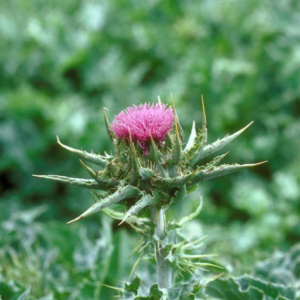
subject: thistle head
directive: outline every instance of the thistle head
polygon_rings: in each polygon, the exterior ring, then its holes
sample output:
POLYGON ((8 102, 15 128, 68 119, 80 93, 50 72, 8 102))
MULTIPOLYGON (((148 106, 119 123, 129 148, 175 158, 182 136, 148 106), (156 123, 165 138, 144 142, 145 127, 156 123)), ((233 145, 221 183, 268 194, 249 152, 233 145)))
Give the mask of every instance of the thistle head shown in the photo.
POLYGON ((134 143, 138 143, 144 151, 144 154, 147 154, 151 143, 151 137, 156 142, 161 144, 165 140, 167 133, 171 131, 175 118, 172 108, 160 103, 154 104, 146 103, 138 106, 134 105, 119 113, 112 122, 111 129, 115 134, 118 139, 125 139, 130 142, 130 134, 134 143))
POLYGON ((203 102, 202 128, 197 135, 194 121, 191 134, 185 147, 183 147, 183 135, 172 98, 172 108, 163 103, 151 104, 147 103, 130 107, 118 114, 110 126, 104 110, 104 116, 107 129, 115 151, 115 155, 100 155, 72 148, 63 144, 58 140, 59 145, 83 159, 99 166, 97 171, 81 162, 93 179, 83 179, 52 175, 41 177, 95 190, 101 190, 96 195, 99 201, 80 216, 76 220, 101 210, 105 211, 108 207, 117 203, 125 205, 127 210, 121 220, 131 222, 140 222, 137 218, 149 215, 151 207, 155 206, 167 208, 171 205, 176 205, 182 201, 186 195, 195 189, 200 182, 234 172, 249 167, 255 166, 258 164, 232 165, 219 165, 225 154, 214 158, 210 163, 203 164, 202 160, 216 152, 231 142, 243 132, 251 123, 236 133, 227 136, 210 144, 207 143, 207 125, 204 106, 203 102))

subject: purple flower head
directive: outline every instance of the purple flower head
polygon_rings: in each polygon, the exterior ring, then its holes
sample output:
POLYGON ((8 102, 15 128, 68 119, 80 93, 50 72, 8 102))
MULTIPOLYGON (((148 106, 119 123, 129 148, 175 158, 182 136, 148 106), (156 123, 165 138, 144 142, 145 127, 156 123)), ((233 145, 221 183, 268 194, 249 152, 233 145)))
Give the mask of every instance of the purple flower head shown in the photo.
POLYGON ((129 141, 131 136, 133 141, 138 143, 144 151, 144 155, 147 155, 152 136, 153 140, 160 143, 164 140, 168 132, 172 131, 172 127, 175 117, 172 108, 167 106, 166 104, 155 104, 146 103, 138 106, 134 105, 128 108, 117 115, 112 123, 111 128, 118 138, 122 139, 124 137, 129 141))

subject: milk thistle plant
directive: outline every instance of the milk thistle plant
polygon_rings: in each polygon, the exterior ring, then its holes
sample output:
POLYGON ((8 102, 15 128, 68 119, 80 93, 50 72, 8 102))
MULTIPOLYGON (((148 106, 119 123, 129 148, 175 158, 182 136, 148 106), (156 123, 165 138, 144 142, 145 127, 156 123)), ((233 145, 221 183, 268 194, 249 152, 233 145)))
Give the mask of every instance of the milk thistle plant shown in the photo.
POLYGON ((104 108, 103 110, 107 131, 114 148, 114 155, 101 155, 75 149, 63 144, 57 139, 59 145, 78 156, 82 159, 97 166, 96 170, 79 160, 93 179, 73 178, 55 175, 45 175, 37 177, 49 179, 76 186, 91 189, 96 203, 78 217, 68 223, 74 222, 100 211, 113 218, 119 220, 120 225, 125 222, 143 236, 133 251, 139 254, 139 258, 133 268, 132 273, 142 258, 148 258, 156 262, 157 278, 157 283, 147 290, 141 288, 142 282, 138 275, 131 283, 126 283, 124 288, 116 288, 122 299, 190 299, 188 295, 193 295, 213 277, 202 276, 202 270, 210 267, 214 268, 219 267, 209 261, 211 254, 199 254, 197 249, 202 245, 201 240, 190 241, 179 231, 184 223, 197 216, 202 206, 202 200, 201 195, 198 208, 192 213, 176 221, 167 220, 165 212, 170 207, 178 204, 185 200, 186 195, 196 190, 197 186, 200 182, 261 164, 219 164, 227 153, 216 157, 206 164, 201 164, 202 160, 216 152, 230 143, 252 124, 252 122, 239 131, 211 144, 207 144, 207 125, 204 105, 202 100, 203 113, 201 130, 197 133, 194 121, 187 145, 183 145, 184 135, 177 116, 172 97, 172 106, 161 103, 160 98, 157 104, 143 104, 130 107, 118 114, 110 126, 104 108), (190 278, 188 282, 174 284, 175 276, 190 273, 190 278), (114 204, 122 204, 126 208, 124 212, 114 209, 114 204))

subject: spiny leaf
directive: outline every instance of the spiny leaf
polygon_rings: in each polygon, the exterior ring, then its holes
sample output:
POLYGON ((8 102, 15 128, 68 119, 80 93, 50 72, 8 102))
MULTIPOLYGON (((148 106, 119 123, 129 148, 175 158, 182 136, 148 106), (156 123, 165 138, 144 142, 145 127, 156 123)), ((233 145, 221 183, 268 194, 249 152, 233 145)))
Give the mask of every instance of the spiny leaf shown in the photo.
POLYGON ((185 184, 182 188, 175 192, 174 198, 173 196, 170 203, 170 206, 174 206, 180 204, 182 202, 186 195, 186 189, 185 184))
POLYGON ((110 192, 105 191, 101 191, 97 190, 99 191, 94 190, 93 191, 97 196, 99 198, 105 198, 110 195, 110 192))
POLYGON ((189 215, 188 215, 184 217, 178 222, 178 226, 180 227, 184 225, 183 224, 192 219, 198 216, 202 209, 203 201, 203 199, 201 195, 198 196, 200 196, 200 200, 199 204, 194 212, 189 215))
POLYGON ((105 167, 108 162, 107 158, 111 158, 110 157, 106 157, 92 153, 88 153, 88 152, 76 149, 65 145, 61 143, 58 136, 56 136, 57 138, 57 142, 60 146, 69 151, 86 160, 98 165, 102 167, 105 167))
POLYGON ((113 187, 118 185, 120 184, 118 180, 115 180, 111 179, 107 180, 103 178, 102 178, 98 175, 102 173, 96 172, 91 168, 86 165, 80 160, 80 162, 83 166, 89 173, 94 180, 95 180, 99 183, 105 185, 109 187, 113 187))
POLYGON ((130 208, 126 213, 122 221, 119 225, 120 225, 133 215, 137 215, 141 210, 147 206, 156 204, 155 199, 149 195, 144 195, 141 199, 136 202, 136 204, 132 205, 130 208))
POLYGON ((212 161, 208 163, 205 167, 206 170, 209 170, 218 165, 221 161, 229 152, 228 150, 228 152, 222 155, 215 157, 212 161))
POLYGON ((196 135, 196 131, 194 128, 193 143, 189 144, 189 148, 184 151, 185 156, 188 162, 188 164, 192 166, 198 162, 199 158, 201 155, 204 148, 207 144, 207 122, 206 118, 205 109, 203 98, 201 95, 202 99, 202 110, 203 114, 202 119, 202 128, 200 134, 196 135))
POLYGON ((134 299, 137 300, 166 300, 170 299, 167 295, 167 291, 164 289, 159 290, 158 284, 154 284, 150 289, 149 293, 146 294, 148 295, 139 295, 134 299))
POLYGON ((68 222, 67 224, 69 224, 76 221, 81 219, 84 217, 88 216, 97 212, 109 206, 117 203, 125 199, 134 197, 138 196, 141 192, 136 188, 129 185, 128 185, 118 189, 115 193, 99 201, 95 204, 91 206, 91 207, 78 217, 75 219, 68 222))
POLYGON ((231 165, 223 165, 207 170, 202 170, 196 171, 195 176, 188 181, 188 185, 192 185, 196 183, 214 178, 226 175, 235 172, 239 171, 239 170, 260 165, 267 162, 268 161, 266 161, 254 164, 247 164, 241 165, 237 164, 231 165))
MULTIPOLYGON (((266 162, 265 160, 264 162, 253 164, 247 164, 241 165, 237 164, 231 165, 222 165, 218 167, 208 168, 204 169, 202 167, 186 175, 179 176, 175 177, 160 178, 156 177, 154 181, 155 185, 159 186, 161 188, 179 188, 186 184, 188 188, 199 182, 204 181, 209 179, 226 175, 240 170, 245 168, 257 166, 266 162)), ((219 159, 225 156, 226 154, 219 157, 219 159)))
POLYGON ((193 146, 195 142, 195 140, 197 136, 195 125, 195 121, 193 121, 192 127, 188 142, 184 150, 184 152, 185 152, 191 149, 193 146))
POLYGON ((133 281, 129 283, 125 283, 125 290, 129 292, 133 292, 136 296, 138 291, 138 290, 141 284, 142 284, 142 281, 137 275, 133 281))
POLYGON ((157 177, 153 180, 155 185, 159 186, 162 189, 167 188, 165 189, 176 188, 180 188, 195 176, 195 173, 197 172, 192 172, 191 174, 174 177, 160 178, 157 177))
POLYGON ((258 278, 248 275, 242 275, 244 276, 236 277, 234 278, 236 282, 238 282, 242 290, 244 291, 248 290, 250 286, 254 287, 262 291, 267 296, 273 298, 271 299, 276 299, 280 295, 287 298, 288 299, 294 299, 295 297, 295 292, 292 288, 285 285, 268 282, 258 278))
POLYGON ((189 150, 185 152, 185 157, 188 164, 188 165, 192 166, 196 164, 197 163, 202 152, 205 146, 204 140, 204 136, 202 131, 200 131, 200 132, 196 137, 194 143, 194 144, 189 150))
POLYGON ((156 173, 154 169, 152 168, 148 168, 140 167, 139 169, 139 173, 140 175, 142 180, 147 180, 154 176, 156 173))
POLYGON ((169 202, 170 198, 171 197, 167 194, 169 193, 165 193, 162 191, 156 190, 154 191, 153 192, 153 200, 154 204, 156 204, 161 207, 163 206, 167 206, 169 202))
MULTIPOLYGON (((125 213, 116 211, 107 207, 107 208, 102 209, 102 212, 109 217, 120 221, 124 219, 125 215, 125 213)), ((141 218, 134 216, 132 216, 126 219, 127 224, 128 223, 140 225, 144 225, 145 223, 149 223, 152 221, 148 218, 141 218)))
MULTIPOLYGON (((263 292, 255 288, 251 287, 246 291, 242 291, 237 281, 232 278, 226 280, 222 279, 215 280, 209 283, 206 289, 206 294, 214 299, 221 300, 266 300, 265 296, 263 292)), ((276 299, 271 299, 274 300, 276 299)))
POLYGON ((202 152, 198 155, 197 160, 193 161, 193 165, 197 164, 200 160, 207 156, 208 156, 217 151, 221 149, 227 145, 240 135, 243 132, 254 122, 252 121, 246 126, 240 130, 235 133, 231 135, 225 136, 224 138, 204 147, 202 152))
POLYGON ((101 184, 93 179, 89 179, 73 178, 64 176, 54 175, 32 175, 35 177, 57 181, 62 183, 66 183, 72 185, 80 187, 82 187, 90 189, 100 189, 104 190, 108 187, 102 184, 101 184))
MULTIPOLYGON (((195 295, 201 288, 201 284, 197 283, 193 281, 191 281, 188 283, 183 284, 181 288, 180 289, 179 294, 176 298, 175 300, 193 300, 198 299, 195 295)), ((200 297, 202 298, 200 299, 206 299, 204 298, 200 297)))
POLYGON ((206 288, 206 292, 208 296, 218 299, 231 300, 263 300, 267 299, 272 300, 276 300, 280 299, 291 300, 296 298, 296 294, 295 289, 284 285, 278 284, 273 283, 262 280, 249 275, 245 275, 240 277, 232 277, 225 279, 220 279, 210 282, 206 288))

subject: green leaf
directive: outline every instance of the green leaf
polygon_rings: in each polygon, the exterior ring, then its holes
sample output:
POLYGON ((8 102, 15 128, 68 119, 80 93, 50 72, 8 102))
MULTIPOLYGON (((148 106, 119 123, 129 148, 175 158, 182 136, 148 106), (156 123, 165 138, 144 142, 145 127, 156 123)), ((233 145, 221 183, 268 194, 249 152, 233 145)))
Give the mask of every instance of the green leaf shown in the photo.
POLYGON ((95 204, 93 205, 87 210, 78 217, 75 219, 68 222, 68 224, 72 223, 92 214, 93 214, 109 206, 117 203, 125 199, 135 197, 142 193, 136 188, 129 185, 126 186, 122 187, 121 187, 113 194, 99 201, 95 204))
POLYGON ((168 300, 167 296, 167 292, 165 290, 163 291, 159 289, 158 284, 156 284, 151 287, 148 295, 146 296, 139 296, 139 295, 135 298, 138 300, 168 300))
POLYGON ((91 168, 86 165, 80 160, 80 162, 83 166, 88 172, 94 180, 98 182, 101 186, 109 187, 110 188, 115 187, 118 185, 120 185, 120 181, 119 180, 111 179, 106 179, 104 176, 104 171, 95 172, 97 171, 95 171, 91 168))
POLYGON ((254 167, 264 163, 266 162, 259 162, 261 163, 251 164, 247 164, 241 165, 237 164, 231 165, 223 165, 216 167, 211 168, 213 169, 201 169, 198 171, 196 171, 194 176, 189 176, 190 180, 188 181, 189 185, 189 186, 197 183, 203 181, 222 176, 247 168, 254 167))
POLYGON ((104 189, 108 188, 104 185, 99 183, 93 179, 89 179, 73 178, 64 176, 54 175, 32 175, 35 177, 46 179, 51 179, 49 180, 57 181, 63 183, 65 183, 76 186, 91 189, 104 189))
POLYGON ((245 275, 243 276, 234 278, 236 282, 238 282, 240 286, 242 291, 246 291, 250 288, 253 287, 261 291, 267 296, 274 300, 278 298, 280 296, 286 297, 288 299, 295 299, 295 290, 290 287, 280 284, 273 283, 262 280, 249 275, 245 275))
POLYGON ((135 279, 129 283, 125 283, 125 290, 129 292, 133 292, 136 296, 138 292, 138 290, 139 288, 142 283, 142 280, 136 275, 135 279))
POLYGON ((146 207, 151 205, 155 205, 161 199, 155 199, 155 196, 154 198, 149 195, 145 195, 140 199, 133 205, 132 205, 126 213, 121 223, 119 224, 121 224, 134 215, 138 215, 139 212, 146 207))
POLYGON ((210 282, 206 288, 206 292, 208 295, 217 299, 228 300, 266 300, 264 299, 272 300, 283 299, 290 300, 294 300, 296 296, 295 289, 290 287, 265 281, 261 279, 248 275, 245 275, 240 277, 232 277, 225 279, 218 279, 214 281, 210 282))
MULTIPOLYGON (((202 121, 202 127, 201 131, 199 135, 196 134, 196 131, 193 127, 191 135, 192 141, 189 140, 188 145, 191 147, 186 147, 188 148, 185 152, 187 160, 188 160, 188 164, 192 166, 196 164, 199 160, 202 154, 203 150, 207 143, 207 123, 205 109, 203 98, 203 96, 201 96, 202 100, 202 114, 203 112, 202 121), (189 145, 189 143, 192 143, 192 145, 189 145)), ((193 126, 194 128, 194 123, 193 126)))
POLYGON ((195 121, 193 121, 192 127, 188 142, 184 150, 184 152, 186 152, 192 148, 195 142, 195 140, 197 136, 195 125, 195 121))
POLYGON ((193 219, 198 216, 202 209, 203 203, 203 199, 201 195, 200 194, 200 199, 199 204, 196 209, 195 211, 188 215, 184 217, 179 221, 178 220, 177 225, 181 227, 185 223, 193 219))
POLYGON ((102 167, 105 167, 108 162, 108 160, 107 159, 111 157, 107 156, 109 157, 106 157, 92 153, 88 153, 88 152, 76 149, 65 145, 61 143, 57 135, 57 142, 60 146, 69 151, 73 153, 79 157, 98 165, 102 167))
POLYGON ((181 203, 185 198, 186 197, 186 193, 187 193, 185 185, 182 188, 176 191, 174 197, 172 197, 170 202, 170 206, 175 206, 181 203))
POLYGON ((225 136, 223 139, 215 141, 215 142, 209 145, 206 145, 203 149, 203 150, 200 154, 194 162, 193 160, 193 165, 198 163, 201 159, 205 158, 205 157, 210 155, 226 146, 236 138, 248 128, 253 122, 250 122, 249 124, 240 130, 235 133, 231 135, 225 136))
POLYGON ((260 291, 255 288, 251 287, 246 291, 243 291, 240 287, 237 281, 232 278, 226 279, 218 279, 210 282, 206 288, 206 294, 214 299, 219 300, 265 300, 264 293, 260 291))

